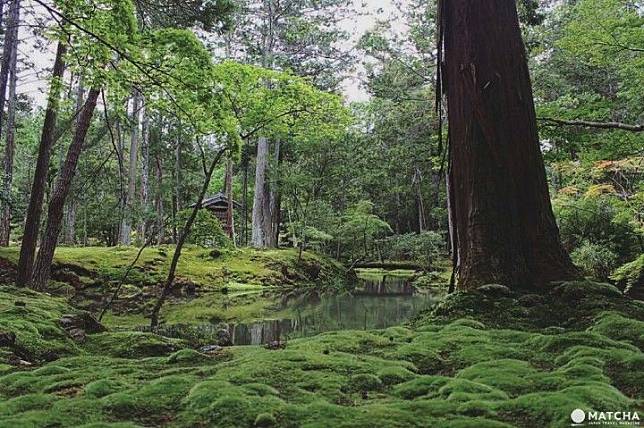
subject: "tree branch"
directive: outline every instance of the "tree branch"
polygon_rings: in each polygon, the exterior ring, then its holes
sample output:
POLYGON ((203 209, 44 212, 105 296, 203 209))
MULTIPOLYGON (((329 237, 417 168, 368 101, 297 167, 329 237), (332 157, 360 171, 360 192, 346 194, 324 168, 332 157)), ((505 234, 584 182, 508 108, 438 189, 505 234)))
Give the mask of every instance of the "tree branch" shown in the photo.
POLYGON ((644 125, 640 124, 627 124, 619 122, 599 122, 583 120, 568 120, 545 117, 539 117, 538 120, 544 122, 548 122, 556 124, 571 126, 578 126, 605 129, 617 129, 635 132, 640 132, 644 131, 644 125))

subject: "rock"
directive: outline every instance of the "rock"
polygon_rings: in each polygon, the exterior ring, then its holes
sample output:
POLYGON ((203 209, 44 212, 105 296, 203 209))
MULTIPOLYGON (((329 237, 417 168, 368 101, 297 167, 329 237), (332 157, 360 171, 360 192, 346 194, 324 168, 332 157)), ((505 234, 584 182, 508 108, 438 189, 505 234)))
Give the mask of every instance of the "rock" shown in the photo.
POLYGON ((222 346, 216 345, 207 345, 199 348, 199 352, 208 354, 209 353, 216 353, 222 350, 222 346))
POLYGON ((230 332, 227 324, 221 322, 217 328, 217 344, 220 346, 232 346, 232 340, 230 332))
POLYGON ((194 296, 196 292, 196 285, 192 282, 187 282, 183 287, 183 293, 188 296, 194 296))
POLYGON ((509 296, 512 294, 511 290, 507 287, 503 285, 499 284, 487 284, 481 286, 477 288, 477 291, 484 294, 492 296, 509 296))
POLYGON ((84 330, 80 328, 73 328, 68 331, 69 336, 77 343, 81 343, 85 342, 86 338, 86 334, 84 330))
POLYGON ((279 340, 274 340, 264 345, 265 348, 269 350, 276 350, 283 349, 286 347, 286 343, 278 341, 279 340))
POLYGON ((15 333, 11 332, 8 332, 0 331, 0 347, 12 347, 15 345, 16 337, 15 333))
POLYGON ((27 367, 32 365, 32 363, 21 358, 17 355, 13 354, 8 357, 7 362, 12 365, 16 366, 20 366, 27 367))
POLYGON ((214 249, 209 252, 209 256, 214 259, 221 257, 222 253, 219 249, 214 249))
POLYGON ((101 324, 88 312, 80 312, 76 314, 66 314, 62 316, 59 322, 62 328, 69 332, 72 329, 81 329, 90 334, 106 331, 105 327, 101 324))
POLYGON ((531 307, 539 305, 543 303, 544 301, 543 297, 539 295, 535 294, 525 294, 517 299, 517 300, 522 306, 531 307))

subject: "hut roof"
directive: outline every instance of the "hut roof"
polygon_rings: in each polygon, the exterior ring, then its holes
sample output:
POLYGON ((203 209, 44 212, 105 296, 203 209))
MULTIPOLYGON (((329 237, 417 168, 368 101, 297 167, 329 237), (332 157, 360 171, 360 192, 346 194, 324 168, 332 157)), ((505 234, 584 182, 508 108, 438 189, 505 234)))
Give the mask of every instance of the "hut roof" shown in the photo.
MULTIPOLYGON (((224 193, 219 192, 214 195, 204 199, 202 204, 202 208, 210 208, 210 209, 218 207, 225 207, 228 203, 228 199, 224 193)), ((234 208, 241 208, 241 205, 237 202, 233 200, 233 204, 234 208)), ((193 204, 189 207, 193 207, 197 204, 193 204)))

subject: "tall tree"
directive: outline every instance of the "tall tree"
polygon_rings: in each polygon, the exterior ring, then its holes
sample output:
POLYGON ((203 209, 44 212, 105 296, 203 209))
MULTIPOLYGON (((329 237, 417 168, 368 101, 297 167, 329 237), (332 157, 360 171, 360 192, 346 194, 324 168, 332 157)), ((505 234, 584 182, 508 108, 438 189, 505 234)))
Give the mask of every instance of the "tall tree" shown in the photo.
POLYGON ((67 48, 66 42, 59 41, 53 68, 48 100, 39 147, 38 154, 27 212, 18 265, 16 282, 18 286, 26 286, 30 284, 33 270, 33 266, 42 212, 42 205, 53 143, 60 99, 60 94, 65 64, 65 56, 67 48))
POLYGON ((441 21, 445 56, 445 85, 448 103, 450 150, 449 188, 452 193, 450 207, 457 247, 457 275, 459 288, 470 288, 487 283, 499 283, 515 286, 537 287, 549 281, 573 278, 578 274, 560 242, 558 230, 551 207, 544 165, 538 138, 530 78, 515 3, 502 0, 453 0, 441 2, 441 21))
POLYGON ((0 214, 0 245, 5 246, 9 244, 11 228, 11 192, 13 172, 13 162, 15 146, 15 123, 17 96, 16 98, 18 33, 20 18, 20 0, 14 0, 9 10, 9 18, 7 22, 8 29, 4 44, 2 66, 0 73, 0 136, 2 132, 2 124, 5 99, 5 89, 9 79, 9 92, 7 122, 5 127, 6 141, 4 155, 4 175, 2 184, 3 190, 2 212, 0 214))
POLYGON ((54 188, 49 202, 47 222, 36 261, 32 281, 32 288, 40 290, 45 288, 49 280, 54 253, 61 228, 65 201, 69 193, 79 157, 85 144, 85 138, 89 129, 100 90, 93 87, 88 93, 87 99, 79 115, 73 140, 68 149, 66 158, 54 188))
POLYGON ((132 97, 132 114, 131 119, 132 125, 130 139, 128 171, 128 188, 125 205, 126 209, 121 228, 121 234, 120 243, 124 245, 131 245, 131 238, 133 211, 135 206, 136 186, 138 166, 139 136, 139 127, 141 115, 140 110, 141 97, 140 93, 135 92, 132 97))

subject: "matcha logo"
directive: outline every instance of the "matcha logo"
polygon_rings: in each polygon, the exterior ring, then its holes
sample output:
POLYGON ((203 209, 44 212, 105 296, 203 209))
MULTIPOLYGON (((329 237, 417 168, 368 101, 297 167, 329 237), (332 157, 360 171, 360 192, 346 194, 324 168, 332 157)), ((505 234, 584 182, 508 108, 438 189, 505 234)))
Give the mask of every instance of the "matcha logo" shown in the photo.
POLYGON ((637 412, 611 411, 589 411, 587 412, 581 409, 575 409, 570 413, 570 418, 572 422, 571 426, 590 425, 599 425, 603 426, 608 425, 619 425, 640 426, 640 419, 637 412))
POLYGON ((573 423, 578 424, 582 423, 585 419, 586 416, 584 411, 580 409, 576 409, 572 411, 570 416, 573 423))

